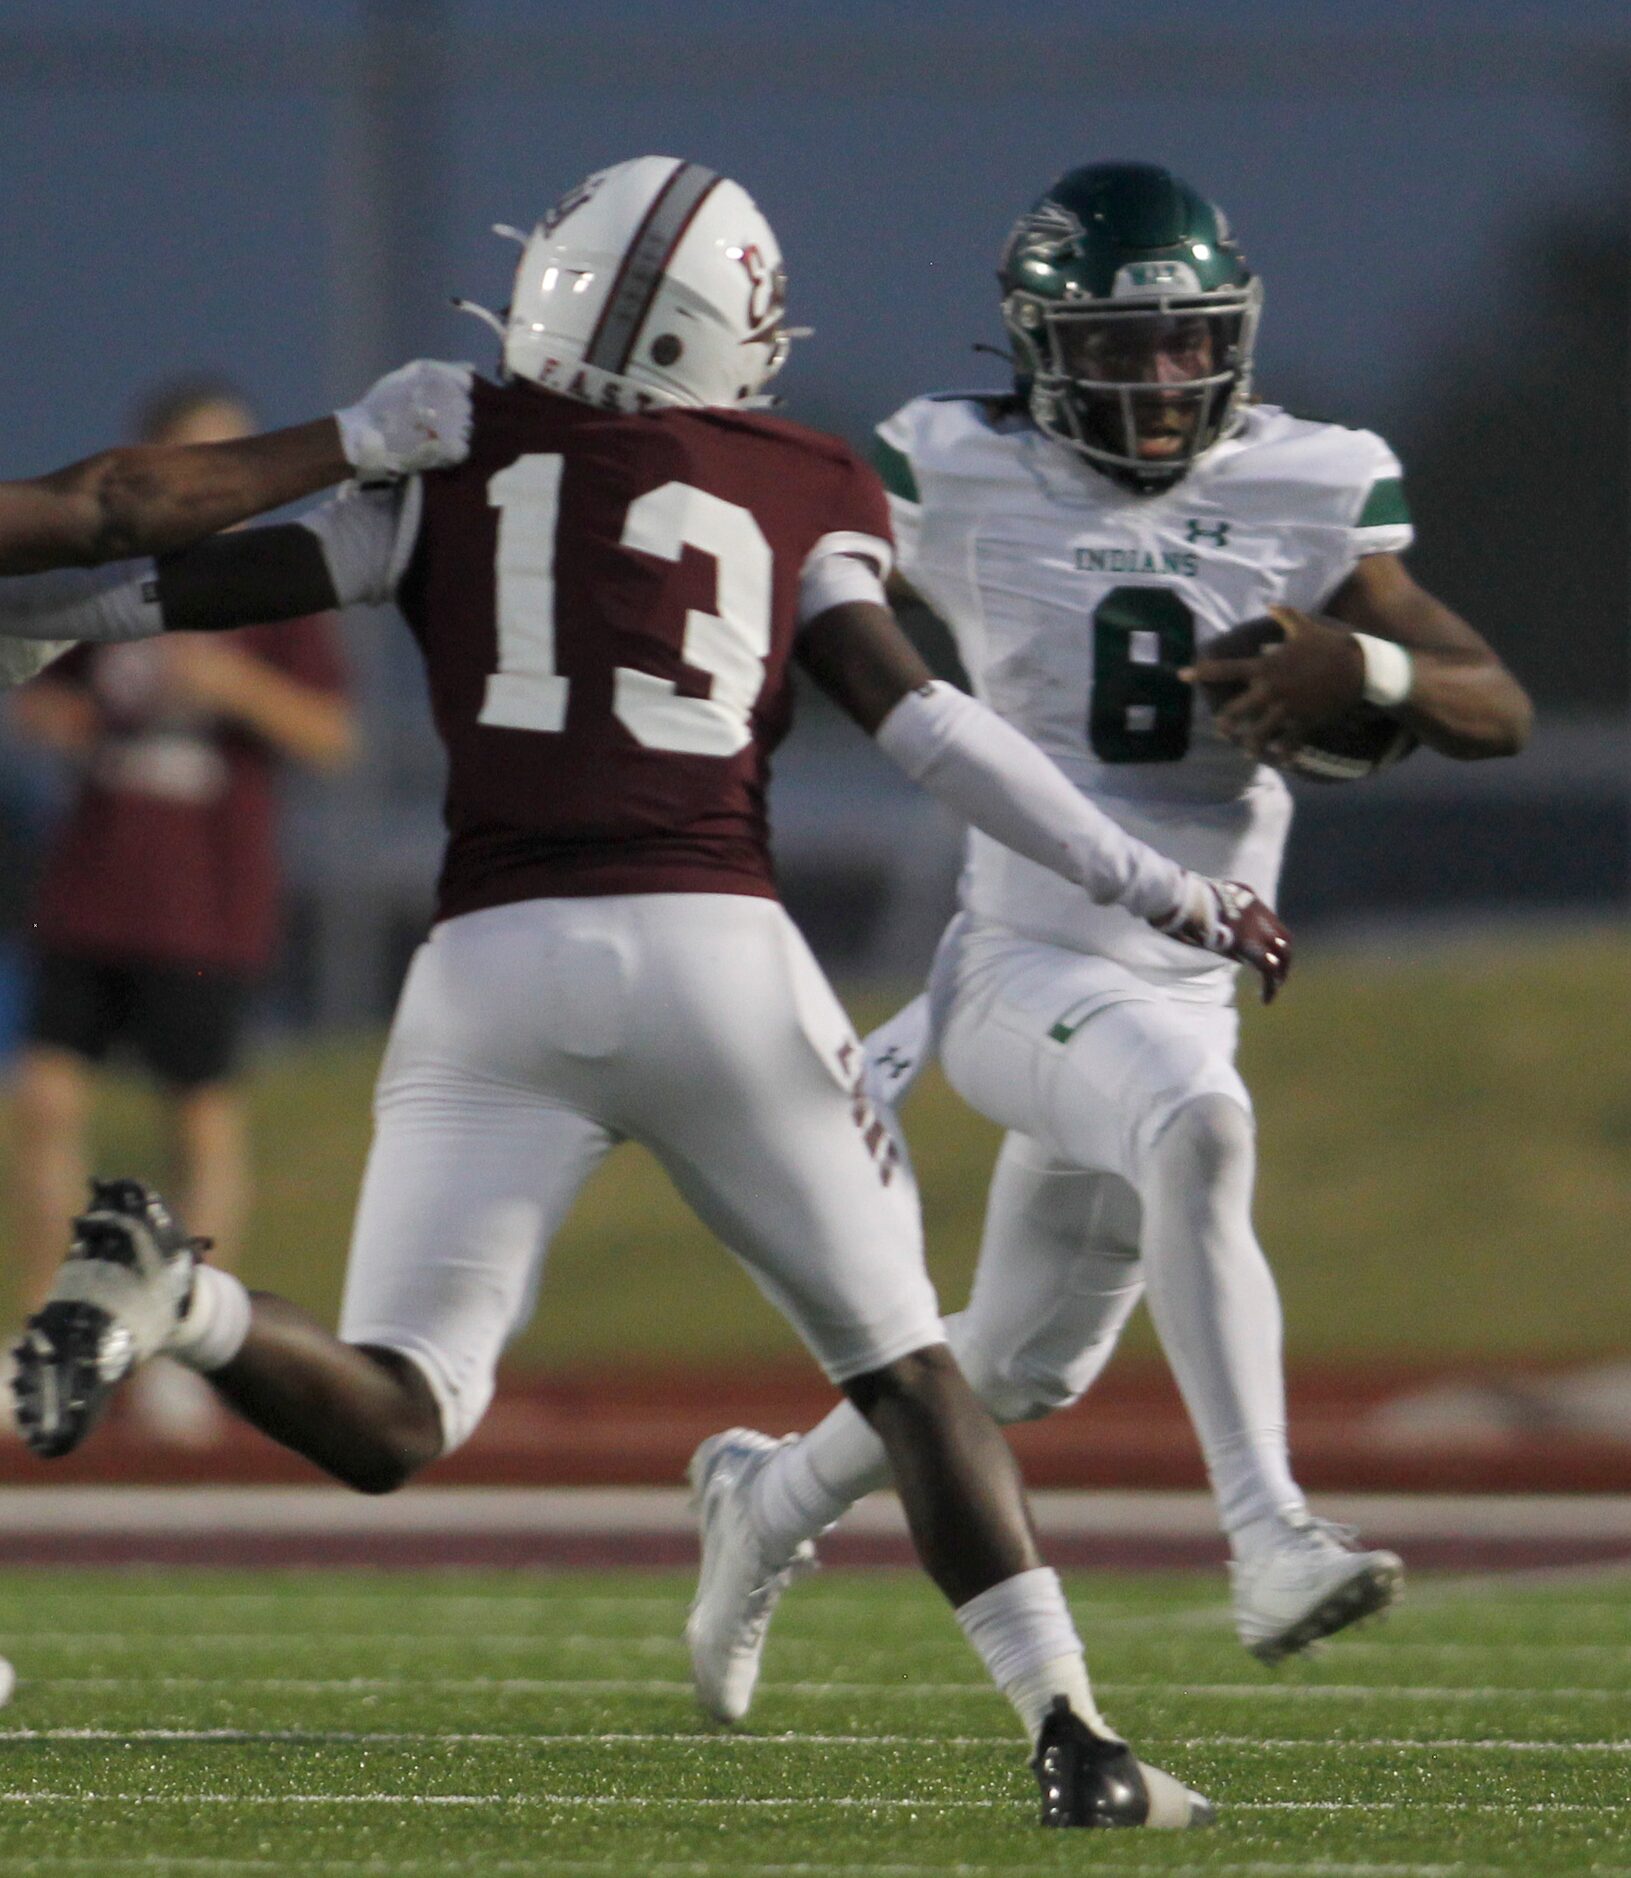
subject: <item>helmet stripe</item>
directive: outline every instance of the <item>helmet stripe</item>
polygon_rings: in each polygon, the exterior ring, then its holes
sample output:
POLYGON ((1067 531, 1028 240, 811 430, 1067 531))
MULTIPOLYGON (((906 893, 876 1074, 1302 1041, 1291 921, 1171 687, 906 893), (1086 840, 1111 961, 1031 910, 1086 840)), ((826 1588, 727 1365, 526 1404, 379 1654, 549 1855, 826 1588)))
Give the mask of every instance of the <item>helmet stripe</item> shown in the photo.
POLYGON ((585 355, 585 363, 614 374, 625 374, 634 342, 675 249, 707 195, 720 180, 716 173, 696 163, 680 163, 655 197, 635 237, 626 250, 585 355))

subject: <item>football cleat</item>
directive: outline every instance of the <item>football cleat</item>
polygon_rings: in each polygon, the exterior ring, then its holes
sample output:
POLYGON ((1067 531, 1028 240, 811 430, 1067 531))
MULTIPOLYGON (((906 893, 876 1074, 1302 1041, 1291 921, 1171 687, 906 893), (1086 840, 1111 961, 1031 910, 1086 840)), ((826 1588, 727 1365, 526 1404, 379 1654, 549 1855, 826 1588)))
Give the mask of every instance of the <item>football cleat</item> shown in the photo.
POLYGON ((74 1238, 47 1302, 29 1321, 14 1351, 13 1390, 18 1431, 32 1451, 45 1458, 61 1457, 78 1447, 96 1423, 118 1383, 161 1348, 188 1305, 200 1241, 190 1240, 156 1191, 133 1180, 93 1181, 90 1208, 74 1221, 74 1238))
POLYGON ((701 1442, 687 1467, 693 1505, 700 1522, 701 1560, 698 1585, 685 1626, 698 1704, 709 1716, 727 1723, 740 1721, 751 1707, 769 1623, 782 1593, 796 1579, 817 1569, 813 1543, 804 1540, 788 1559, 767 1559, 748 1513, 752 1482, 771 1456, 794 1436, 779 1441, 750 1429, 734 1428, 701 1442))
POLYGON ((1273 1665, 1369 1615, 1385 1610, 1401 1594, 1403 1563, 1392 1551, 1355 1549, 1353 1530, 1301 1512, 1285 1516, 1286 1537, 1281 1544, 1231 1565, 1235 1626, 1243 1646, 1262 1663, 1273 1665))
POLYGON ((1044 1719, 1031 1765, 1037 1776, 1042 1794, 1041 1824, 1045 1827, 1184 1829, 1212 1826, 1217 1816, 1211 1802, 1162 1771, 1139 1761, 1124 1741, 1095 1732, 1071 1709, 1067 1696, 1058 1695, 1044 1719))

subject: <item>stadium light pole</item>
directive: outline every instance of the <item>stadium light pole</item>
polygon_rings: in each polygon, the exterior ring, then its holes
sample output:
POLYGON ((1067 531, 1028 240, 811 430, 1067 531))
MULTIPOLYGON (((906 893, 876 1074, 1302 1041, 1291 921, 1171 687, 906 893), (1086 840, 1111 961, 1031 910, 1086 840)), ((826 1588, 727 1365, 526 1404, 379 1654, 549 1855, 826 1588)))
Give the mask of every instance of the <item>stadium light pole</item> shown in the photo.
MULTIPOLYGON (((378 374, 431 349, 427 337, 437 311, 447 145, 448 20, 444 0, 362 0, 355 36, 330 103, 327 234, 329 298, 327 377, 331 402, 347 402, 378 374)), ((314 1001, 319 1021, 342 1021, 387 1008, 396 987, 386 983, 377 912, 346 887, 350 830, 390 827, 390 752, 422 733, 392 705, 405 650, 389 609, 362 609, 347 644, 357 675, 369 758, 326 786, 344 800, 341 812, 324 818, 324 878, 316 912, 322 934, 315 950, 314 1001)))

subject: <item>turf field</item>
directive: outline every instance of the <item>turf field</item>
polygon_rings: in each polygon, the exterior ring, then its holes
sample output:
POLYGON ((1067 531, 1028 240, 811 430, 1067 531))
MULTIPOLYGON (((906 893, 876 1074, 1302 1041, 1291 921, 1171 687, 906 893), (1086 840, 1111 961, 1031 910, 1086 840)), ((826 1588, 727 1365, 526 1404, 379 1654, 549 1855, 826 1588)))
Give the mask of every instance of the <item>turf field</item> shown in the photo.
MULTIPOLYGON (((1620 1352, 1631 1313, 1631 1262, 1624 1257, 1624 1223, 1631 1214, 1631 939, 1616 934, 1550 935, 1489 945, 1346 953, 1310 947, 1283 999, 1247 1013, 1242 1061, 1260 1111, 1259 1229, 1282 1281, 1289 1347, 1298 1361, 1378 1355, 1432 1361, 1467 1355, 1587 1356, 1620 1352)), ((592 1364, 631 1354, 665 1362, 704 1362, 791 1352, 792 1335, 679 1202, 650 1158, 624 1147, 592 1182, 554 1250, 536 1323, 516 1351, 521 1361, 592 1364)), ((380 1042, 368 1037, 268 1057, 252 1086, 261 1184, 248 1247, 248 1275, 332 1316, 369 1125, 369 1096, 380 1042)), ((932 1076, 905 1112, 924 1196, 931 1264, 948 1305, 965 1299, 997 1134, 932 1076)), ((98 1118, 98 1165, 162 1180, 165 1161, 145 1103, 126 1085, 104 1102, 98 1118)), ((893 1004, 877 994, 851 1000, 858 1023, 876 1022, 893 1004)))
POLYGON ((702 1878, 716 1871, 810 1878, 1083 1871, 1388 1878, 1631 1873, 1631 1575, 1421 1583, 1395 1619, 1335 1646, 1320 1663, 1271 1677, 1240 1654, 1224 1626, 1218 1580, 1078 1578, 1071 1587, 1106 1709, 1145 1750, 1215 1797, 1223 1822, 1210 1834, 1042 1835, 1009 1710, 986 1687, 941 1604, 916 1575, 834 1573, 795 1590, 781 1612, 752 1733, 707 1729, 691 1711, 679 1632, 690 1581, 669 1575, 123 1574, 0 1577, 0 1643, 20 1666, 20 1690, 1 1718, 0 1869, 8 1873, 604 1874, 702 1878))

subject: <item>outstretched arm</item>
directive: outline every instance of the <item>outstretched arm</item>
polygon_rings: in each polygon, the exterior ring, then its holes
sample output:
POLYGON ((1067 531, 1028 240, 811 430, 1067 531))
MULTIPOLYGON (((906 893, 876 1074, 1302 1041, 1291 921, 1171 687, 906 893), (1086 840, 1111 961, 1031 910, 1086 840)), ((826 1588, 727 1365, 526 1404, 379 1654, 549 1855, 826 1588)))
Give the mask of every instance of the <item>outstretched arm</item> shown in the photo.
POLYGON ((414 480, 389 488, 347 489, 298 522, 217 535, 173 554, 98 570, 62 569, 0 583, 0 684, 15 683, 71 642, 116 643, 177 631, 226 631, 389 598, 417 531, 420 484, 414 480), (30 665, 9 656, 37 651, 41 655, 30 665))
POLYGON ((1080 794, 1037 746, 974 699, 933 677, 884 604, 856 599, 830 607, 807 625, 799 641, 801 662, 817 681, 910 777, 984 833, 1077 884, 1100 903, 1119 903, 1173 937, 1254 967, 1263 979, 1265 999, 1273 995, 1290 969, 1290 937, 1270 910, 1245 888, 1198 877, 1131 836, 1080 794))
POLYGON ((468 448, 470 369, 421 360, 380 380, 358 404, 327 418, 265 435, 215 444, 127 447, 108 450, 39 479, 0 484, 0 575, 16 575, 171 552, 267 510, 293 502, 354 474, 366 480, 401 476, 461 461, 468 448))
POLYGON ((351 474, 335 419, 326 418, 290 429, 223 443, 169 446, 133 446, 109 450, 35 480, 0 484, 0 575, 18 575, 61 566, 85 566, 175 549, 268 509, 301 499, 351 474))

